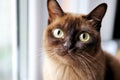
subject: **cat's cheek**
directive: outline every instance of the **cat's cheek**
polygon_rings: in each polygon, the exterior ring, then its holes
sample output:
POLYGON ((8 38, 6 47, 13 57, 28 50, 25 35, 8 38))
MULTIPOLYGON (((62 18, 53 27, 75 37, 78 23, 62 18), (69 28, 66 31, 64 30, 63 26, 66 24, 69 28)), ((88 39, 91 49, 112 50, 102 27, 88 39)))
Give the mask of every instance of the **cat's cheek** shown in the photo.
POLYGON ((77 48, 81 50, 85 48, 85 44, 80 42, 77 42, 75 46, 77 48))

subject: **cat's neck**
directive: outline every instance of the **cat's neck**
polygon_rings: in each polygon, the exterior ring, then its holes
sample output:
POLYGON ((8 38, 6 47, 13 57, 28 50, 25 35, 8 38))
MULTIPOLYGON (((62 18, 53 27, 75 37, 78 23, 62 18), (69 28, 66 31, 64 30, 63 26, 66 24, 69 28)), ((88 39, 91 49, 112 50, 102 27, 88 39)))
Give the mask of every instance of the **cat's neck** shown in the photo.
MULTIPOLYGON (((44 69, 47 77, 48 75, 49 79, 50 80, 96 80, 96 79, 93 78, 98 78, 97 80, 103 80, 104 80, 102 76, 104 76, 104 67, 97 64, 99 64, 99 63, 95 63, 91 65, 90 63, 84 63, 84 60, 82 64, 78 65, 68 65, 57 61, 57 59, 55 60, 52 59, 47 57, 46 59, 45 57, 45 61, 44 65, 45 63, 44 69), (99 70, 96 69, 99 67, 99 70), (97 66, 92 66, 95 65, 97 66), (99 73, 100 72, 102 73, 99 73)), ((104 59, 100 58, 102 59, 100 59, 98 54, 98 60, 102 62, 102 64, 100 63, 101 65, 104 65, 104 59)), ((44 80, 48 80, 48 78, 46 79, 44 80)), ((80 62, 82 61, 77 61, 80 62)))
MULTIPOLYGON (((81 71, 81 69, 76 68, 73 66, 68 65, 60 63, 56 63, 55 61, 52 61, 47 58, 46 57, 45 64, 44 69, 45 67, 44 71, 45 70, 44 72, 47 74, 45 76, 49 77, 49 79, 50 80, 81 80, 79 79, 84 80, 88 80, 83 78, 86 78, 81 76, 85 76, 85 74, 81 73, 84 71, 81 71)), ((48 80, 48 78, 46 79, 44 80, 48 80)))

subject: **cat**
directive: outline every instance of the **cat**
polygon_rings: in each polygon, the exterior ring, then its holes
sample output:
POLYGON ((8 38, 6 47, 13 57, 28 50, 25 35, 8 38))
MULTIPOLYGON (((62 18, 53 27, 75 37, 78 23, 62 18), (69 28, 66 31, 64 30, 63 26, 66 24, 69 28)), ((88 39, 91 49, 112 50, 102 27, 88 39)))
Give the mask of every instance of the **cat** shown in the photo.
POLYGON ((101 40, 100 33, 102 20, 106 12, 107 8, 107 4, 105 3, 100 4, 87 15, 75 14, 71 13, 67 13, 63 11, 59 4, 56 0, 47 0, 48 13, 49 13, 48 25, 44 32, 43 41, 44 53, 45 53, 43 69, 43 79, 46 80, 120 80, 120 65, 118 61, 112 56, 106 52, 102 50, 101 45, 101 40))

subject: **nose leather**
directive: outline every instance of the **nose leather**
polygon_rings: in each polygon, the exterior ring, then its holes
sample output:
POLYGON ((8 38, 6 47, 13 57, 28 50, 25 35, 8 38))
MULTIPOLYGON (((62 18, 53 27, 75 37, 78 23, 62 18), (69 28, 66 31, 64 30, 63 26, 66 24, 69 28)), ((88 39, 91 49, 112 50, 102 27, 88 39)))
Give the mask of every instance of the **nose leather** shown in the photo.
POLYGON ((66 41, 64 44, 64 49, 67 51, 73 48, 73 46, 71 42, 70 41, 66 41))

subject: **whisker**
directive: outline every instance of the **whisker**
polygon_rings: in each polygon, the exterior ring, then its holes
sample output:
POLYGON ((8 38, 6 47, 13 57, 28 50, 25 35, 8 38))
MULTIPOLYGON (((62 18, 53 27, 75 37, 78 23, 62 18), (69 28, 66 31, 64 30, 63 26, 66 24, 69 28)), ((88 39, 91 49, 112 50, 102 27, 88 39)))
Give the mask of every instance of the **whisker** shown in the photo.
POLYGON ((95 75, 93 70, 93 66, 92 68, 89 63, 86 61, 85 61, 88 68, 90 78, 92 78, 92 80, 96 80, 95 75), (90 76, 90 74, 91 74, 91 75, 90 76))
POLYGON ((84 70, 88 73, 91 73, 92 77, 92 80, 96 80, 94 72, 94 70, 98 70, 98 66, 100 68, 104 68, 104 64, 98 61, 96 60, 98 59, 96 59, 90 55, 88 53, 86 57, 85 53, 84 55, 82 54, 76 54, 77 56, 82 58, 83 61, 82 62, 84 66, 84 70), (94 61, 95 61, 95 62, 94 63, 94 61), (86 71, 86 69, 87 69, 87 70, 86 71))
MULTIPOLYGON (((88 58, 89 56, 90 59, 94 59, 92 60, 100 66, 100 67, 104 68, 105 67, 103 63, 100 62, 100 61, 88 54, 86 54, 88 58)), ((96 69, 98 67, 97 65, 96 69)))

